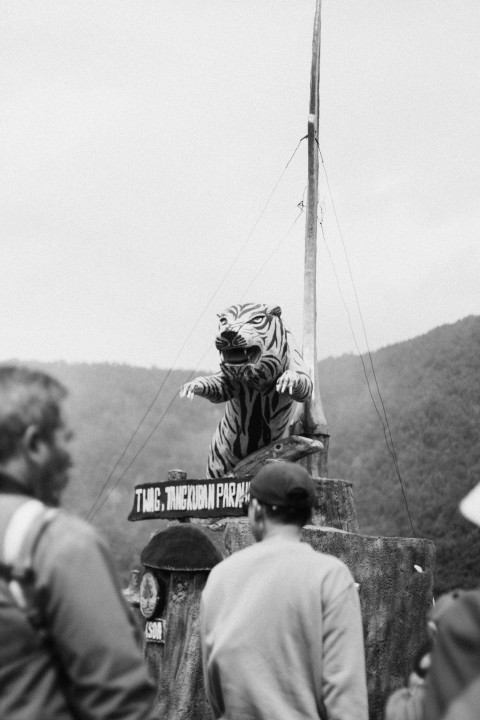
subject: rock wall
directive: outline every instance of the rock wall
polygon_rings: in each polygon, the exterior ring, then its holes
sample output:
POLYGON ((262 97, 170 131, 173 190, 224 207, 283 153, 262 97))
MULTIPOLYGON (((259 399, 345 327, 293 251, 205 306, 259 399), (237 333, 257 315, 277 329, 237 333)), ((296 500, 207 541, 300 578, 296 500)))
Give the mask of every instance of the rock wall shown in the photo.
POLYGON ((199 615, 200 597, 208 576, 208 572, 169 572, 168 602, 165 617, 166 631, 164 644, 145 643, 145 655, 151 676, 157 685, 156 709, 161 720, 213 720, 204 690, 199 627, 199 615))

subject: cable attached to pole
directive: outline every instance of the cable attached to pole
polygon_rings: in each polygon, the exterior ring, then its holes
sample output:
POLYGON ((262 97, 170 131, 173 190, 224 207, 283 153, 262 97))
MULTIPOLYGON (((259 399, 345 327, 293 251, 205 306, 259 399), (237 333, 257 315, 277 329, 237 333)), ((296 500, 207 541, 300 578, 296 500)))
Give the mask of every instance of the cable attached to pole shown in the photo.
MULTIPOLYGON (((134 456, 106 496, 100 502, 100 497, 105 491, 114 474, 121 463, 157 401, 181 354, 185 348, 213 300, 225 282, 256 229, 281 182, 288 168, 295 156, 302 142, 307 136, 301 138, 268 196, 264 205, 246 238, 214 291, 193 325, 162 382, 159 389, 135 429, 126 445, 100 489, 85 518, 90 521, 104 504, 115 488, 136 459, 158 427, 175 400, 174 396, 167 407, 167 408, 141 448, 134 456)), ((289 233, 298 219, 298 216, 285 236, 281 240, 280 245, 289 233)))
POLYGON ((323 217, 319 223, 324 243, 328 253, 333 269, 342 302, 346 310, 351 331, 363 368, 368 388, 374 407, 382 425, 387 449, 392 459, 403 497, 406 510, 414 537, 417 537, 409 507, 403 481, 401 474, 387 412, 380 389, 368 340, 364 321, 349 259, 333 198, 323 157, 318 145, 318 151, 324 171, 329 195, 331 202, 345 257, 360 319, 374 381, 383 411, 383 418, 375 401, 368 376, 367 370, 354 332, 350 314, 340 286, 339 280, 330 250, 326 240, 323 224, 323 217))

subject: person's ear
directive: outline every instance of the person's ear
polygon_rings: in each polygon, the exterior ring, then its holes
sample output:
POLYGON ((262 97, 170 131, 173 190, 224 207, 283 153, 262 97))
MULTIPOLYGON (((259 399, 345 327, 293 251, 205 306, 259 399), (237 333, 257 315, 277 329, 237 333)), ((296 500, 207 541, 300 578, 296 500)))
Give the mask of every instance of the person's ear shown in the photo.
POLYGON ((48 447, 46 441, 41 435, 37 425, 30 425, 26 429, 22 439, 23 450, 32 461, 38 463, 43 461, 48 451, 48 447))
POLYGON ((263 523, 265 515, 263 506, 258 502, 256 498, 252 498, 253 512, 253 518, 256 523, 263 523))

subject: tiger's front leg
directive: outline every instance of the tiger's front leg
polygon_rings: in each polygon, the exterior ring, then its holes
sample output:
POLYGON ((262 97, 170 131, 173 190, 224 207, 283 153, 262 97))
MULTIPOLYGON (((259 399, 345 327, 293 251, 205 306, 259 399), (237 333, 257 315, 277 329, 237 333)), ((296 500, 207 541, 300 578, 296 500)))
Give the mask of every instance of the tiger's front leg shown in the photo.
POLYGON ((180 397, 185 397, 192 400, 196 394, 207 399, 212 402, 217 403, 228 401, 234 395, 234 389, 232 383, 223 374, 219 373, 218 374, 206 377, 200 376, 191 381, 184 384, 180 390, 180 397))
POLYGON ((312 382, 309 376, 305 373, 292 370, 286 370, 278 379, 276 385, 277 392, 283 395, 288 394, 295 400, 299 402, 304 402, 311 396, 312 390, 312 382))

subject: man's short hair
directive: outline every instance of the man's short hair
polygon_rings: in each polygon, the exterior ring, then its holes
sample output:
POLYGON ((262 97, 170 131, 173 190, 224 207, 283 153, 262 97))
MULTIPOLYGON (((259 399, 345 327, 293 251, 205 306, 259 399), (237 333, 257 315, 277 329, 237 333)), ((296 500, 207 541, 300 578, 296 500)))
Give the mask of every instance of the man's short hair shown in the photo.
POLYGON ((42 371, 32 370, 22 366, 6 365, 0 367, 0 462, 4 462, 16 454, 20 440, 29 426, 37 425, 40 436, 48 441, 61 423, 60 403, 67 396, 67 391, 61 383, 42 371))
POLYGON ((272 506, 265 503, 260 503, 264 509, 265 514, 272 520, 280 524, 292 524, 301 527, 311 522, 312 518, 312 509, 309 507, 303 507, 299 508, 279 506, 272 506))

